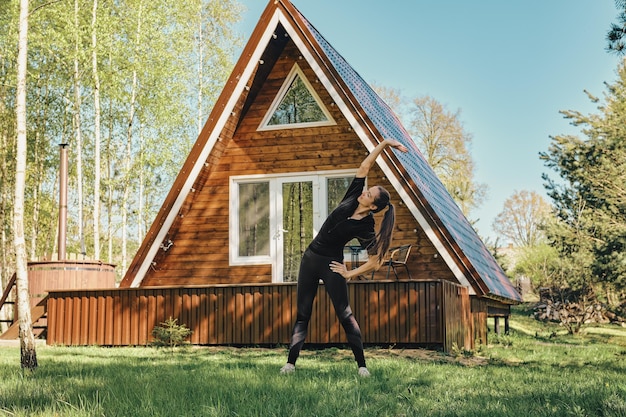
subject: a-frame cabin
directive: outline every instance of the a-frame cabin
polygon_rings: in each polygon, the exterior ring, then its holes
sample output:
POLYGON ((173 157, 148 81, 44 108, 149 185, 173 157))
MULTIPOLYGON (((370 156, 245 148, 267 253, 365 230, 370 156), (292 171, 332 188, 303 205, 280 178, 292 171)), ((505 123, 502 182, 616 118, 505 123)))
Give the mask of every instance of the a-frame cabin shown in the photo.
MULTIPOLYGON (((508 317, 510 306, 522 299, 388 106, 299 11, 287 0, 270 0, 154 222, 118 288, 100 296, 94 292, 50 292, 48 343, 144 344, 149 341, 151 328, 171 315, 194 330, 193 344, 286 344, 295 310, 293 282, 300 254, 344 190, 361 160, 386 136, 404 142, 409 153, 384 152, 368 179, 369 184, 381 184, 391 192, 398 211, 393 245, 412 244, 408 265, 411 277, 400 275, 400 279, 388 280, 383 268, 372 279, 350 282, 352 303, 367 343, 401 343, 449 349, 453 344, 472 348, 475 340, 486 341, 487 317, 508 317), (102 303, 90 325, 103 328, 68 330, 69 310, 89 311, 102 303)), ((311 343, 341 343, 342 336, 322 288, 317 303, 319 314, 312 320, 311 343)), ((364 256, 356 250, 346 261, 364 256)))

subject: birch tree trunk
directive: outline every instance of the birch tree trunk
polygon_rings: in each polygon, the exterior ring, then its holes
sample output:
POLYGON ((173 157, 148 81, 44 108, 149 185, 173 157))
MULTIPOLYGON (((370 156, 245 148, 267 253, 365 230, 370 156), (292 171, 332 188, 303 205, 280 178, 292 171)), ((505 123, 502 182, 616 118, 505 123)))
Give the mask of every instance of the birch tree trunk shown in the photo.
POLYGON ((122 202, 122 270, 124 274, 127 268, 128 248, 128 239, 127 235, 128 225, 128 206, 131 184, 131 177, 132 141, 133 122, 134 118, 137 82, 137 71, 133 69, 133 76, 131 97, 127 135, 126 152, 124 165, 126 174, 122 202))
POLYGON ((31 318, 27 270, 27 258, 24 231, 24 202, 27 152, 26 103, 27 53, 28 15, 29 4, 28 0, 20 0, 20 11, 18 45, 17 83, 16 100, 17 140, 14 207, 14 242, 16 257, 16 278, 19 333, 21 353, 20 358, 22 368, 33 370, 38 366, 31 318))
MULTIPOLYGON (((42 181, 37 180, 33 185, 33 195, 32 199, 33 203, 31 240, 30 257, 31 260, 36 260, 37 254, 37 242, 39 223, 40 200, 39 198, 41 190, 42 181)), ((34 132, 36 139, 34 149, 34 159, 33 163, 36 168, 36 177, 40 179, 44 177, 44 168, 42 159, 39 154, 39 132, 34 132)))
POLYGON ((94 88, 94 183, 93 229, 94 251, 94 259, 100 259, 100 177, 100 167, 101 163, 100 146, 101 133, 100 128, 101 113, 100 106, 100 83, 98 71, 97 38, 97 18, 98 0, 94 0, 92 12, 92 65, 94 88))
MULTIPOLYGON (((124 169, 125 167, 125 181, 122 202, 122 273, 126 272, 127 268, 128 248, 127 250, 128 242, 128 203, 130 192, 132 175, 131 174, 132 148, 133 122, 134 122, 138 80, 137 69, 133 67, 129 115, 128 115, 126 151, 124 169)), ((143 3, 140 2, 138 12, 136 34, 136 46, 140 45, 143 3)))
POLYGON ((138 214, 137 229, 137 234, 136 238, 138 242, 141 242, 144 237, 144 201, 144 183, 145 173, 143 168, 144 154, 143 126, 140 126, 139 149, 139 156, 138 154, 139 164, 140 168, 138 174, 138 182, 139 180, 138 189, 138 197, 137 210, 138 214))
MULTIPOLYGON (((106 136, 105 151, 105 162, 104 160, 106 174, 105 187, 106 199, 105 206, 107 221, 107 263, 113 263, 113 180, 112 143, 113 140, 112 135, 112 127, 113 121, 109 114, 108 121, 108 135, 106 136)), ((109 99, 108 108, 112 108, 111 100, 109 99)))
MULTIPOLYGON (((107 263, 113 263, 113 184, 112 177, 113 179, 112 158, 111 154, 112 142, 111 133, 107 137, 107 142, 105 148, 106 155, 105 160, 106 170, 108 179, 106 187, 107 236, 107 263)), ((110 128, 108 132, 111 132, 110 128)))
POLYGON ((80 43, 81 45, 79 14, 79 5, 78 0, 75 0, 74 4, 75 42, 74 71, 73 75, 74 81, 74 124, 76 139, 76 172, 78 209, 78 232, 81 248, 81 252, 84 256, 86 252, 85 246, 83 224, 84 226, 83 213, 83 189, 82 184, 83 180, 82 169, 82 136, 80 110, 81 108, 81 89, 79 65, 80 43))
POLYGON ((198 24, 197 46, 198 60, 198 66, 197 70, 198 82, 198 97, 197 132, 198 136, 202 130, 203 124, 202 114, 203 92, 204 85, 203 80, 203 69, 204 51, 203 16, 203 2, 199 1, 198 24))
MULTIPOLYGON (((7 250, 8 252, 8 240, 7 231, 8 227, 4 227, 7 215, 7 203, 9 200, 9 189, 6 184, 2 184, 0 208, 0 223, 3 227, 1 233, 1 255, 0 260, 2 263, 0 269, 0 289, 3 291, 1 295, 4 295, 4 291, 7 287, 9 278, 9 266, 7 250)), ((7 178, 8 171, 6 158, 2 158, 0 175, 2 175, 2 178, 7 178)), ((3 149, 7 149, 8 140, 6 131, 3 131, 1 135, 1 140, 0 145, 3 149)), ((0 309, 0 320, 5 320, 6 320, 8 315, 6 306, 5 308, 0 309)), ((0 324, 0 334, 7 330, 8 325, 3 321, 0 324)), ((0 107, 5 104, 0 103, 0 107)))

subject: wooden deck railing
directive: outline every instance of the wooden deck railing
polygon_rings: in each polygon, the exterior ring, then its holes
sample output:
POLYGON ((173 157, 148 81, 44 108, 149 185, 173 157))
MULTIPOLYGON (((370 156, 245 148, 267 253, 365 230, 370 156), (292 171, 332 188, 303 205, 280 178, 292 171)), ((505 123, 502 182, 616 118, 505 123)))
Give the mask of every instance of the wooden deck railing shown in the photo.
MULTIPOLYGON (((222 285, 195 287, 161 287, 123 288, 96 290, 55 290, 49 292, 47 344, 120 346, 150 344, 152 329, 172 316, 192 330, 190 342, 196 345, 272 345, 289 343, 295 313, 296 284, 265 284, 261 285, 222 285)), ((420 346, 450 350, 454 344, 460 347, 473 348, 469 316, 469 297, 466 289, 446 281, 365 281, 349 283, 351 306, 362 330, 364 343, 385 345, 394 344, 420 346)), ((309 331, 308 343, 318 344, 340 344, 345 342, 345 336, 337 320, 330 300, 324 288, 320 286, 309 331)))

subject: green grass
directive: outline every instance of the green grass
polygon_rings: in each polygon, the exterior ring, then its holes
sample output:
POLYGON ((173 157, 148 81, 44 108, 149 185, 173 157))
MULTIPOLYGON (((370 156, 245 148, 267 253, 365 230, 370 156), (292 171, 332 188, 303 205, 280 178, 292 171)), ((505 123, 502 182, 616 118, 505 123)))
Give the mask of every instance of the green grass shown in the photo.
POLYGON ((282 376, 277 372, 286 359, 286 349, 190 348, 173 350, 158 350, 153 348, 37 347, 39 367, 34 373, 19 368, 19 347, 0 347, 0 416, 464 416, 533 416, 583 416, 626 417, 626 329, 613 326, 588 328, 579 336, 568 336, 557 326, 543 325, 530 318, 524 307, 517 307, 511 322, 512 334, 499 337, 491 336, 490 345, 454 355, 416 349, 367 348, 366 355, 372 376, 366 379, 358 378, 350 350, 335 348, 303 352, 296 374, 282 376))

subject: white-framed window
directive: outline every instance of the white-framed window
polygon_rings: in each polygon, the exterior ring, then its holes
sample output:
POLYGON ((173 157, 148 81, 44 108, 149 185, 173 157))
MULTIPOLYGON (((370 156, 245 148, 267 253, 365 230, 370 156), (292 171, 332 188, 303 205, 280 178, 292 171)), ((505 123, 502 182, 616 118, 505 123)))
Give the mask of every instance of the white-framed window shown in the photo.
POLYGON ((236 234, 238 238, 236 252, 238 257, 253 262, 266 262, 270 259, 271 253, 270 248, 270 185, 269 181, 260 180, 256 181, 242 181, 237 184, 237 194, 234 196, 237 202, 237 227, 236 234))
POLYGON ((286 78, 263 119, 258 130, 268 130, 290 128, 323 126, 336 124, 330 113, 324 105, 309 81, 296 62, 286 78))
POLYGON ((249 265, 272 264, 273 282, 294 281, 297 277, 299 262, 303 252, 317 232, 330 211, 340 202, 355 174, 354 170, 342 170, 312 173, 299 173, 276 175, 234 176, 230 178, 229 259, 231 265, 249 265))

